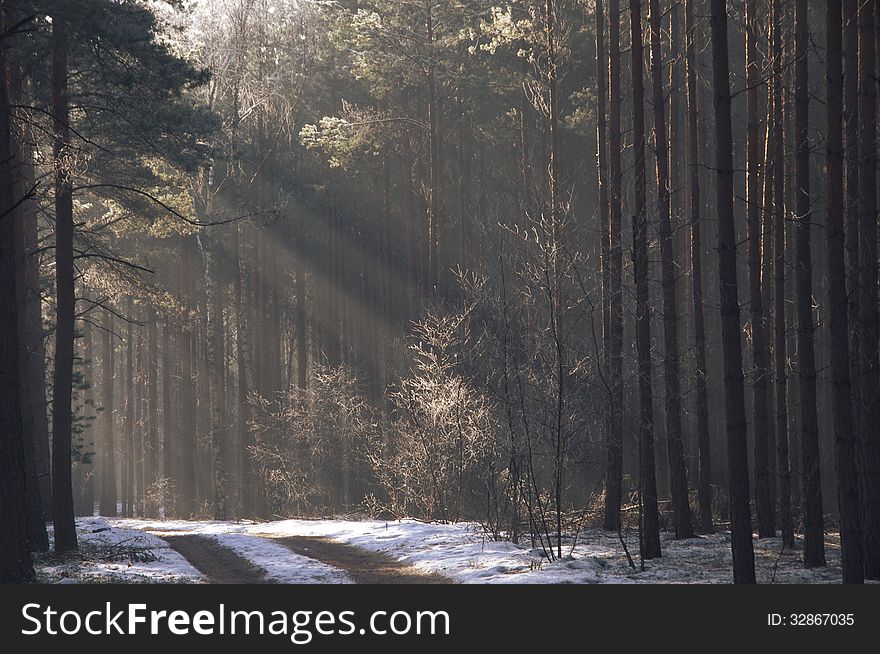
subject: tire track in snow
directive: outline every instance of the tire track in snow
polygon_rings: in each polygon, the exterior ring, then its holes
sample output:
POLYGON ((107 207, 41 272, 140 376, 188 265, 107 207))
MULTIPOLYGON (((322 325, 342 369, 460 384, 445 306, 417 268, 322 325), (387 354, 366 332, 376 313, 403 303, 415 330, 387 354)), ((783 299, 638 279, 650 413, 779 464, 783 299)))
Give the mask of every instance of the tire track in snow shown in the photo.
POLYGON ((380 553, 370 551, 354 546, 318 537, 289 536, 271 538, 297 554, 314 559, 332 567, 346 571, 357 584, 446 584, 455 582, 438 574, 424 573, 413 567, 380 553))
POLYGON ((249 561, 230 549, 221 545, 215 540, 209 537, 198 535, 171 535, 163 534, 162 538, 176 551, 186 559, 213 584, 267 584, 276 582, 267 578, 265 570, 254 565, 249 561))

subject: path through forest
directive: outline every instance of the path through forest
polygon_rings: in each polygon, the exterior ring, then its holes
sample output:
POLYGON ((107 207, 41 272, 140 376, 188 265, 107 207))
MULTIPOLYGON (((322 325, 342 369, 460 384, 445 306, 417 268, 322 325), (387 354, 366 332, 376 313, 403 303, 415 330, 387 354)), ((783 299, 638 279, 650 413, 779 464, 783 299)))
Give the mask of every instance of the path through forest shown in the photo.
POLYGON ((319 537, 290 536, 273 539, 298 554, 318 560, 333 567, 344 570, 359 584, 443 584, 454 583, 449 579, 437 574, 425 573, 385 555, 342 543, 319 537))
MULTIPOLYGON (((441 584, 454 583, 449 579, 437 574, 425 573, 385 555, 324 538, 299 536, 276 538, 263 536, 282 545, 294 553, 320 562, 348 573, 356 584, 441 584)), ((161 537, 176 551, 191 563, 210 583, 223 584, 259 584, 278 583, 269 576, 266 571, 209 536, 190 534, 170 535, 162 532, 161 537)))
POLYGON ((275 582, 267 578, 265 571, 209 537, 198 535, 177 535, 173 536, 163 535, 162 537, 169 545, 186 559, 213 584, 263 584, 275 582))

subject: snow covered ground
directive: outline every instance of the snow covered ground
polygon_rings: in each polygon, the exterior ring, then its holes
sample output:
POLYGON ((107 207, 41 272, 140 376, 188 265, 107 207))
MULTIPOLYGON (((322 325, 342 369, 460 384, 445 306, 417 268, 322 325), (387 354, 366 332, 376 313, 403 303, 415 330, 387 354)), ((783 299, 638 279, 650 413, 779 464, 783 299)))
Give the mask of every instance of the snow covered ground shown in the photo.
MULTIPOLYGON (((114 521, 99 517, 77 518, 76 524, 80 549, 80 554, 57 557, 51 554, 38 556, 36 561, 39 580, 44 583, 203 583, 203 577, 192 565, 160 538, 140 530, 123 527, 114 521)), ((53 535, 50 525, 49 534, 51 540, 53 535)))
MULTIPOLYGON (((115 520, 112 524, 127 530, 148 530, 155 533, 185 533, 210 535, 266 570, 279 581, 296 580, 337 583, 345 578, 317 561, 296 555, 269 540, 273 537, 298 536, 322 537, 382 553, 425 572, 435 572, 462 583, 729 583, 732 579, 729 534, 725 532, 684 541, 675 541, 664 534, 662 559, 646 562, 644 571, 631 569, 617 536, 598 530, 587 530, 578 535, 577 542, 563 545, 563 558, 550 563, 530 543, 519 545, 488 540, 474 524, 440 525, 413 521, 287 520, 272 522, 221 522, 115 520)), ((839 548, 834 535, 827 540, 829 567, 807 571, 800 565, 800 551, 780 554, 780 539, 757 540, 755 546, 758 583, 836 583, 840 581, 839 548)), ((630 533, 628 547, 638 567, 636 536, 630 533)))

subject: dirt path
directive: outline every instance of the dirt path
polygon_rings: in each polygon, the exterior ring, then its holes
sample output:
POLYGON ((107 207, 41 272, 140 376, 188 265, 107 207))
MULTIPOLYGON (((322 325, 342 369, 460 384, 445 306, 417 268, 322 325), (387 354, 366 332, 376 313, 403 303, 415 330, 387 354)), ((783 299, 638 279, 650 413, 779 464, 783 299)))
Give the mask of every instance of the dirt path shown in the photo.
POLYGON ((423 573, 412 567, 385 555, 323 538, 313 537, 292 536, 273 539, 295 553, 318 560, 333 567, 344 570, 359 584, 450 584, 451 580, 440 575, 423 573))
POLYGON ((170 535, 162 534, 162 538, 169 543, 170 547, 178 552, 212 583, 221 584, 265 584, 274 582, 266 577, 265 572, 231 550, 221 545, 211 538, 199 535, 170 535))

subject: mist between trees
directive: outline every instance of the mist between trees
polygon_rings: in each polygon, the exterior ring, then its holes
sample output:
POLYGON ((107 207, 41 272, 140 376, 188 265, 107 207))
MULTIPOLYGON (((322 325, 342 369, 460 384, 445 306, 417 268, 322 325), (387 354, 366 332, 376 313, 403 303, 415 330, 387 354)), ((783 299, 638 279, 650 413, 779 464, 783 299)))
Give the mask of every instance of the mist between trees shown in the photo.
POLYGON ((357 514, 480 523, 490 537, 530 543, 550 559, 560 557, 581 528, 591 526, 638 537, 632 563, 662 556, 661 529, 683 539, 718 529, 731 529, 735 581, 754 582, 753 531, 802 549, 805 567, 824 566, 826 531, 841 533, 844 582, 880 577, 880 321, 878 317, 876 145, 878 1, 808 4, 806 0, 630 0, 411 0, 201 0, 189 3, 94 0, 3 1, 0 100, 0 305, 1 581, 32 578, 30 552, 48 549, 45 520, 53 519, 56 550, 76 550, 75 514, 230 519, 357 514))

